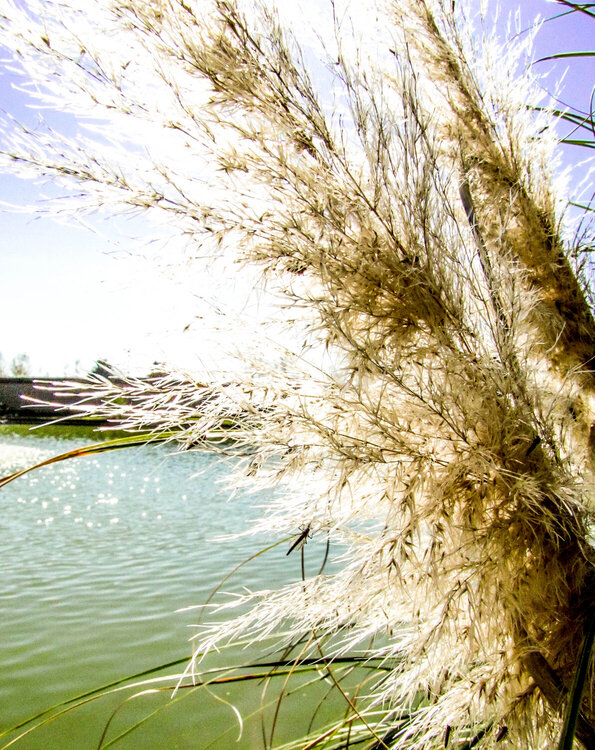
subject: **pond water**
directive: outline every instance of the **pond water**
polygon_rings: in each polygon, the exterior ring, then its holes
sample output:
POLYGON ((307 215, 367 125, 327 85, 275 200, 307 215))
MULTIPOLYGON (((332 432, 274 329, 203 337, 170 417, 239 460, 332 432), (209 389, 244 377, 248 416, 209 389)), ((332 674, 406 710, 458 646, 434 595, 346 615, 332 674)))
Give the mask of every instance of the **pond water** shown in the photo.
MULTIPOLYGON (((194 452, 172 455, 171 447, 145 446, 71 460, 36 470, 0 489, 2 554, 0 641, 0 749, 28 728, 10 729, 32 716, 67 699, 132 674, 190 655, 197 610, 175 611, 205 601, 214 586, 240 562, 272 541, 248 537, 232 542, 216 542, 218 536, 242 529, 254 514, 253 499, 243 497, 230 502, 222 483, 229 469, 214 453, 194 452)), ((101 698, 41 726, 9 746, 22 749, 79 750, 111 746, 119 748, 263 748, 261 722, 247 722, 239 742, 237 716, 227 703, 233 701, 245 716, 258 709, 263 684, 226 688, 218 692, 182 690, 173 701, 171 690, 130 699, 131 692, 101 698), (127 728, 156 712, 133 732, 125 734, 127 728), (101 735, 113 711, 117 711, 102 742, 101 735)), ((0 427, 0 476, 98 439, 83 430, 54 428, 32 433, 24 428, 0 427)), ((286 556, 286 544, 261 557, 225 584, 225 591, 272 586, 299 577, 299 555, 286 556)), ((309 717, 315 690, 299 694, 299 711, 289 710, 280 719, 274 740, 288 739, 299 730, 297 712, 309 717)), ((261 649, 233 653, 231 662, 267 657, 261 649)), ((173 674, 185 664, 169 669, 173 674)))

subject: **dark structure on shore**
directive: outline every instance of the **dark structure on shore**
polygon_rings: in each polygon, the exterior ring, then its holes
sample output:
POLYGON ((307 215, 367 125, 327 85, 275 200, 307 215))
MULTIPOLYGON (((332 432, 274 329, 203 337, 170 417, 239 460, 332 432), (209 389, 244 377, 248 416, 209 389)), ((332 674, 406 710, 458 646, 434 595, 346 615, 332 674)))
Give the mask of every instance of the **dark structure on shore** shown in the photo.
POLYGON ((74 394, 70 396, 62 393, 57 395, 53 393, 52 384, 58 384, 62 382, 73 382, 72 378, 56 378, 46 379, 23 377, 0 377, 0 423, 40 424, 58 419, 64 424, 77 425, 99 424, 96 420, 80 416, 74 408, 77 398, 74 394), (55 403, 39 403, 39 401, 51 401, 55 403))

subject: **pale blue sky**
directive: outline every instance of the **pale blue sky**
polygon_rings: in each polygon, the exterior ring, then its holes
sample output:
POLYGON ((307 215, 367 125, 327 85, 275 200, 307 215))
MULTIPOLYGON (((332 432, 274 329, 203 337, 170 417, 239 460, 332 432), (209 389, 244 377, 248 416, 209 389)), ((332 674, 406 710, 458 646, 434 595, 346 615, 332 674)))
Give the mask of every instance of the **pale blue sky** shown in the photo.
MULTIPOLYGON (((60 375, 65 372, 74 374, 76 360, 84 370, 98 357, 106 357, 124 368, 147 365, 154 360, 170 360, 183 366, 197 366, 200 360, 209 361, 208 345, 196 335, 198 322, 193 321, 195 303, 191 291, 167 279, 149 263, 126 256, 126 243, 118 251, 109 241, 78 227, 66 227, 46 219, 36 219, 20 214, 2 213, 0 217, 0 318, 2 322, 0 352, 7 361, 21 351, 29 354, 36 374, 60 375), (183 331, 191 322, 190 331, 183 331)), ((576 13, 560 21, 544 24, 537 38, 537 56, 577 49, 592 49, 594 23, 587 23, 576 13)), ((564 89, 564 98, 572 105, 586 107, 593 83, 593 57, 580 62, 574 61, 564 89)), ((31 202, 48 191, 30 182, 3 175, 0 179, 0 201, 15 203, 31 202)), ((25 108, 24 96, 10 88, 10 76, 0 76, 0 107, 21 120, 34 124, 38 113, 25 108)), ((524 24, 530 25, 538 14, 546 17, 560 11, 560 6, 546 0, 507 1, 502 3, 504 16, 508 9, 520 7, 524 24)), ((112 238, 129 226, 107 221, 98 224, 106 236, 112 238)), ((556 80, 570 63, 546 62, 538 65, 553 69, 552 80, 556 80)), ((566 159, 571 163, 587 156, 581 148, 569 147, 566 159)))

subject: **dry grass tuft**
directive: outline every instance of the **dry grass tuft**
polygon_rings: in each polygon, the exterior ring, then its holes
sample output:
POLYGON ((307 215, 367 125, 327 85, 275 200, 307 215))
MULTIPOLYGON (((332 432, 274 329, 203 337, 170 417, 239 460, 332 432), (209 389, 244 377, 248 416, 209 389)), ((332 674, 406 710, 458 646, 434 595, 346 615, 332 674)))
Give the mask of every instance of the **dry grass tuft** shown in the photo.
MULTIPOLYGON (((107 413, 128 427, 173 430, 185 448, 233 420, 235 451, 244 450, 243 474, 232 479, 236 485, 275 486, 280 492, 264 511, 260 529, 298 535, 301 529, 346 548, 341 567, 281 590, 245 594, 226 621, 207 625, 198 639, 193 669, 199 670, 200 655, 226 641, 248 637, 256 641, 290 622, 294 635, 315 634, 303 657, 338 655, 360 650, 399 663, 364 702, 378 748, 500 747, 551 748, 595 599, 592 482, 594 320, 585 291, 574 272, 562 232, 560 201, 550 173, 553 139, 546 114, 527 111, 534 95, 531 81, 515 76, 515 49, 497 51, 508 62, 493 66, 493 42, 479 43, 462 11, 453 15, 450 2, 412 0, 390 4, 372 60, 336 8, 333 58, 321 96, 294 39, 269 10, 245 14, 230 0, 201 3, 127 0, 113 7, 97 2, 106 14, 92 39, 83 23, 77 40, 93 61, 80 72, 70 48, 73 36, 56 20, 45 45, 11 19, 1 40, 26 38, 29 70, 46 77, 55 67, 69 82, 68 107, 115 107, 125 121, 163 130, 163 142, 155 155, 105 151, 99 143, 75 147, 29 133, 9 144, 15 166, 79 181, 87 206, 106 203, 119 209, 146 210, 209 252, 260 267, 270 287, 285 294, 293 325, 278 360, 267 356, 232 375, 214 376, 197 401, 195 382, 172 377, 150 384, 96 382, 107 413), (105 70, 102 44, 128 44, 121 68, 105 70), (334 111, 322 95, 335 95, 334 111)), ((586 747, 595 745, 592 665, 576 733, 586 747)))

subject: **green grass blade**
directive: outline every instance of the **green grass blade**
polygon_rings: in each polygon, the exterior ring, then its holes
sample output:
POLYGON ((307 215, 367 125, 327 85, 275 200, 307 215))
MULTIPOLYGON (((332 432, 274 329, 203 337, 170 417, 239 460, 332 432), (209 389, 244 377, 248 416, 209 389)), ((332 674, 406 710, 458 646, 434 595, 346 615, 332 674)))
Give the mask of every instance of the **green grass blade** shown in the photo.
MULTIPOLYGON (((580 112, 573 112, 556 109, 550 110, 551 114, 561 119, 569 122, 575 126, 586 130, 591 133, 595 127, 595 122, 592 117, 589 116, 580 112)), ((547 108, 541 107, 534 107, 534 111, 548 111, 547 108)))
POLYGON ((570 145, 577 145, 583 147, 591 148, 595 148, 595 141, 591 140, 585 140, 564 138, 560 140, 560 143, 564 143, 570 145))
POLYGON ((119 449, 145 445, 149 443, 154 444, 165 442, 172 439, 176 434, 172 432, 166 433, 149 433, 120 438, 82 447, 57 455, 31 466, 13 473, 0 479, 0 487, 1 487, 34 470, 59 462, 79 457, 88 456, 119 449))
MULTIPOLYGON (((112 721, 123 706, 127 703, 135 699, 151 694, 159 693, 172 688, 165 688, 161 687, 140 692, 128 697, 114 709, 105 726, 96 750, 106 750, 133 732, 152 718, 191 694, 191 692, 181 693, 144 716, 111 739, 106 742, 107 734, 112 721)), ((198 686, 194 689, 198 689, 202 686, 198 686)))
POLYGON ((576 731, 576 727, 580 712, 582 698, 586 681, 592 648, 595 635, 595 616, 592 616, 587 628, 584 638, 578 663, 569 697, 567 709, 564 723, 558 746, 558 750, 572 750, 576 731))
MULTIPOLYGON (((0 737, 4 737, 34 722, 39 722, 3 747, 7 747, 21 737, 38 727, 57 718, 61 715, 87 703, 113 693, 129 689, 140 689, 164 680, 173 681, 167 686, 159 688, 165 690, 182 690, 203 685, 224 684, 262 679, 266 677, 280 677, 291 673, 302 674, 320 670, 324 663, 320 658, 306 658, 296 667, 293 660, 273 660, 229 667, 220 667, 207 670, 200 674, 208 679, 197 684, 175 685, 173 682, 184 678, 184 674, 169 675, 159 678, 134 682, 139 679, 188 662, 189 656, 181 658, 126 676, 58 703, 2 731, 0 737), (229 671, 250 670, 248 674, 229 675, 229 671)), ((390 672, 394 667, 374 659, 370 660, 363 656, 345 656, 332 661, 337 666, 348 668, 355 666, 367 669, 390 672)))
POLYGON ((106 694, 115 688, 122 685, 157 672, 174 667, 187 662, 189 657, 185 657, 156 666, 131 675, 128 675, 117 680, 77 695, 73 697, 58 703, 34 715, 33 715, 13 726, 0 732, 0 738, 5 736, 45 716, 49 716, 53 712, 63 708, 72 704, 80 704, 81 702, 94 696, 99 697, 106 694))
POLYGON ((591 211, 591 212, 595 211, 595 206, 589 204, 589 205, 584 204, 572 201, 568 202, 574 206, 578 208, 582 209, 586 211, 591 211))
POLYGON ((595 3, 574 3, 569 0, 557 0, 558 3, 569 9, 569 10, 547 19, 547 21, 567 15, 573 12, 582 12, 595 19, 595 13, 589 9, 595 7, 595 3))
POLYGON ((550 60, 563 59, 574 58, 591 57, 595 57, 595 51, 583 50, 585 51, 576 51, 557 53, 536 59, 533 63, 537 63, 550 60))

